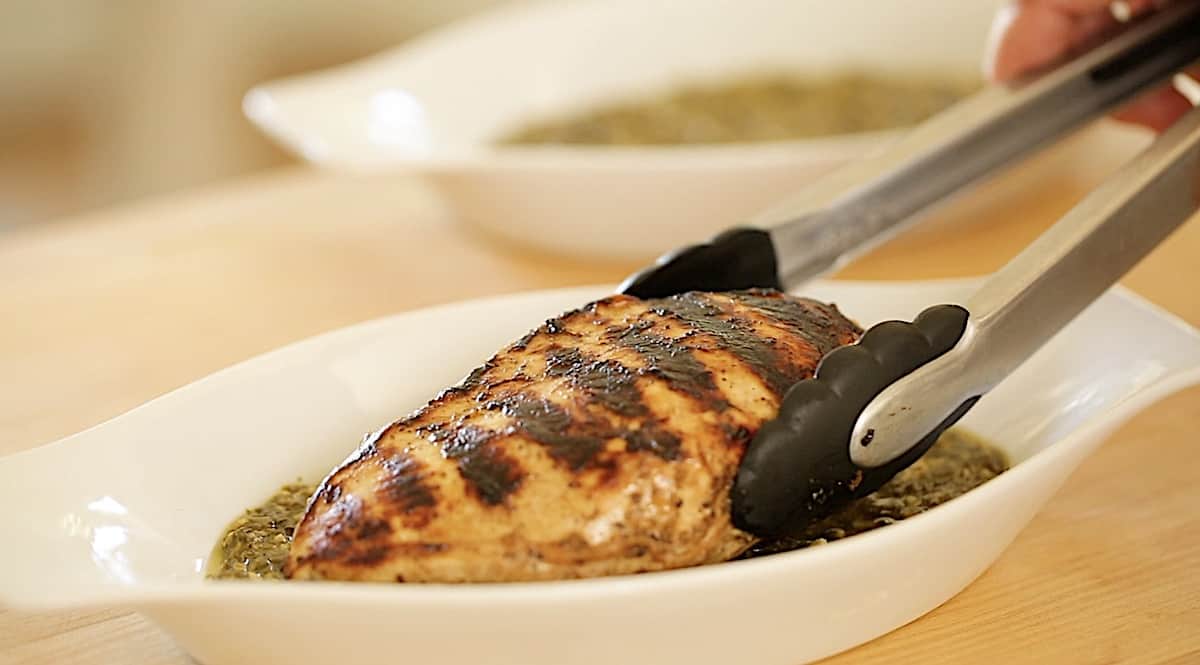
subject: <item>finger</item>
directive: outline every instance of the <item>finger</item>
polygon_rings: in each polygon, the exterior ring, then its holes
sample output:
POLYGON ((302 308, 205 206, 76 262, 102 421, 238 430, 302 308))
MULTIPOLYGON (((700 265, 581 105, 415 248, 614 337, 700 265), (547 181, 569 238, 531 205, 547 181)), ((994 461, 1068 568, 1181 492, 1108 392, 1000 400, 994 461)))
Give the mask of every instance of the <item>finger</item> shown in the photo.
POLYGON ((1023 74, 1043 68, 1049 63, 1057 62, 1068 53, 1075 39, 1073 17, 1044 4, 1025 3, 1006 7, 998 15, 993 27, 987 67, 989 76, 1000 81, 1011 80, 1023 74))
MULTIPOLYGON (((1186 97, 1171 86, 1167 85, 1143 95, 1113 114, 1115 118, 1122 121, 1141 125, 1160 132, 1164 130, 1193 107, 1192 103, 1186 97)), ((1193 67, 1186 71, 1191 77, 1200 77, 1200 67, 1193 67)))
MULTIPOLYGON (((1053 66, 1094 44, 1097 40, 1115 31, 1121 24, 1108 0, 1018 0, 999 11, 991 29, 985 64, 985 73, 995 80, 1006 81, 1053 66)), ((1152 11, 1157 0, 1125 0, 1124 21, 1152 11)))
POLYGON ((1192 107, 1188 100, 1169 85, 1143 95, 1114 113, 1113 117, 1121 121, 1144 126, 1158 132, 1165 130, 1192 107))
POLYGON ((1114 33, 1121 27, 1121 23, 1117 20, 1111 12, 1106 12, 1081 15, 1074 18, 1074 26, 1070 37, 1069 52, 1073 54, 1081 52, 1094 45, 1101 39, 1114 33))
POLYGON ((1116 18, 1118 22, 1125 23, 1142 16, 1160 7, 1167 0, 1115 0, 1109 7, 1110 13, 1116 18))

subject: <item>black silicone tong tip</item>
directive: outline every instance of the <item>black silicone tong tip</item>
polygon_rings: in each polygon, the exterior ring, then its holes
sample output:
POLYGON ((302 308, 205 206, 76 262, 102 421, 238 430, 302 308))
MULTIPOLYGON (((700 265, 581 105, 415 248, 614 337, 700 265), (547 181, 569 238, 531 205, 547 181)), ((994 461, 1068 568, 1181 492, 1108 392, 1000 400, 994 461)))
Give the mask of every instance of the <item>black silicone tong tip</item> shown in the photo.
POLYGON ((734 228, 715 237, 707 243, 683 247, 660 257, 654 265, 631 276, 618 288, 618 292, 642 298, 662 298, 690 291, 727 291, 754 288, 770 288, 782 290, 782 283, 778 276, 775 250, 769 233, 760 229, 746 228, 734 228))
MULTIPOLYGON (((961 417, 976 401, 969 400, 932 432, 898 458, 881 467, 863 470, 851 461, 849 441, 856 419, 868 403, 886 386, 953 347, 966 330, 967 310, 950 304, 929 308, 912 323, 895 321, 879 324, 867 332, 859 343, 832 351, 822 360, 815 378, 795 385, 786 393, 778 416, 764 425, 751 443, 741 463, 731 495, 734 524, 740 529, 762 536, 792 535, 853 499, 869 493, 921 457, 943 431, 961 417)), ((782 289, 774 245, 768 232, 751 228, 735 228, 720 234, 707 243, 680 248, 661 257, 653 266, 633 275, 622 284, 617 292, 644 298, 662 298, 690 291, 724 291, 754 288, 782 289)))
POLYGON ((893 382, 953 348, 965 331, 969 312, 957 305, 938 305, 925 310, 911 323, 888 321, 870 328, 858 343, 833 350, 822 359, 814 378, 797 383, 785 394, 778 417, 764 425, 753 439, 740 466, 731 495, 734 526, 763 537, 797 535, 812 523, 851 501, 874 491, 925 453, 941 433, 965 414, 979 398, 970 398, 936 428, 897 459, 877 468, 860 468, 850 458, 850 437, 859 415, 875 396, 893 382))

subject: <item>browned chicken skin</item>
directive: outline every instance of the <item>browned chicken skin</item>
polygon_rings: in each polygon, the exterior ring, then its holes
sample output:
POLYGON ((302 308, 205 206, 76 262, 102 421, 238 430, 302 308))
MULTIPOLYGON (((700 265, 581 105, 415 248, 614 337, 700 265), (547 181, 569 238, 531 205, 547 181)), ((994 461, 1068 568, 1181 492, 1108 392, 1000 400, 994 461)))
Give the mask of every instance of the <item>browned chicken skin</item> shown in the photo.
POLYGON ((473 582, 565 579, 652 571, 724 561, 741 553, 755 539, 731 525, 728 492, 746 446, 762 423, 776 415, 783 391, 794 382, 811 376, 820 358, 831 349, 855 341, 862 331, 830 305, 765 291, 694 293, 654 301, 614 295, 549 321, 499 354, 421 409, 372 436, 322 483, 296 531, 286 573, 291 578, 423 582, 473 582))

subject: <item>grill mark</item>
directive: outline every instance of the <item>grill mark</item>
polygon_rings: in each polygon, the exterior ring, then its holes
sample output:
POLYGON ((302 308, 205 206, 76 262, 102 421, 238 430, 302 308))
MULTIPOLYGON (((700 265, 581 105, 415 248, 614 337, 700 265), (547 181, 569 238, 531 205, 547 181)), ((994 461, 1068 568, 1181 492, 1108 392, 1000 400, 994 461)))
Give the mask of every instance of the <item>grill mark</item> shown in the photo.
POLYGON ((754 433, 754 431, 742 425, 735 425, 731 423, 722 423, 721 428, 730 443, 734 445, 741 445, 748 444, 754 433))
MULTIPOLYGON (((354 495, 346 495, 342 497, 340 490, 338 500, 328 504, 327 510, 321 515, 312 527, 316 532, 311 538, 310 552, 297 558, 297 565, 302 566, 313 561, 326 561, 337 560, 348 554, 353 554, 354 541, 349 535, 358 530, 363 524, 363 508, 362 501, 354 495)), ((285 570, 285 575, 291 576, 292 570, 289 565, 285 570)))
MULTIPOLYGON (((447 549, 447 545, 440 543, 409 542, 405 543, 375 543, 351 552, 338 562, 343 565, 350 566, 372 567, 379 564, 394 556, 398 557, 413 558, 428 557, 442 553, 447 549)), ((396 575, 396 582, 404 582, 403 575, 396 575)))
MULTIPOLYGON (((652 415, 637 384, 637 375, 626 366, 614 360, 595 359, 575 348, 556 347, 547 353, 547 376, 567 378, 575 386, 585 391, 591 403, 597 403, 622 416, 647 419, 652 415)), ((644 421, 638 429, 620 428, 607 429, 596 425, 597 437, 602 439, 623 438, 629 451, 647 451, 667 460, 677 460, 682 443, 678 436, 663 427, 661 423, 644 421)))
POLYGON ((400 452, 384 460, 382 466, 383 473, 377 486, 376 494, 381 497, 383 506, 396 509, 407 517, 412 526, 422 526, 430 521, 437 501, 434 491, 426 482, 428 475, 424 465, 418 460, 405 452, 400 452))
POLYGON ((629 368, 614 360, 599 360, 586 355, 577 348, 554 347, 546 353, 546 376, 566 378, 572 385, 585 391, 590 401, 601 405, 617 414, 628 417, 639 417, 649 413, 640 390, 636 384, 636 376, 629 368))
POLYGON ((752 290, 726 294, 733 300, 761 312, 773 322, 811 342, 822 355, 857 338, 862 332, 861 328, 841 316, 836 307, 807 299, 789 299, 774 291, 752 290))
POLYGON ((384 536, 392 532, 390 524, 386 521, 381 519, 364 520, 359 527, 355 536, 357 540, 369 540, 374 539, 379 536, 384 536))
POLYGON ((447 434, 443 428, 434 433, 435 442, 440 442, 443 454, 448 458, 456 460, 470 454, 484 445, 496 435, 492 432, 472 425, 460 425, 447 434))
POLYGON ((668 461, 678 459, 683 441, 656 422, 639 421, 637 429, 615 426, 606 419, 590 417, 584 411, 573 416, 561 407, 542 398, 523 394, 517 394, 486 404, 485 408, 500 411, 515 421, 509 433, 522 432, 547 449, 551 457, 564 463, 573 471, 603 465, 600 456, 609 440, 624 439, 628 451, 646 451, 668 461))
POLYGON ((628 450, 635 451, 648 451, 665 460, 674 460, 679 457, 682 441, 673 433, 660 427, 653 425, 626 433, 625 438, 628 450))
POLYGON ((578 471, 594 460, 604 447, 606 438, 602 438, 605 433, 590 420, 575 419, 561 407, 544 399, 521 394, 517 394, 486 403, 483 407, 490 410, 499 410, 516 422, 506 433, 523 432, 536 442, 546 447, 552 457, 565 463, 573 471, 578 471))
POLYGON ((725 312, 706 294, 693 292, 663 300, 651 310, 658 315, 679 320, 693 330, 710 336, 716 340, 718 347, 731 353, 744 363, 775 395, 780 396, 803 375, 788 359, 777 350, 775 340, 759 335, 745 320, 734 315, 729 321, 721 317, 725 312))
POLYGON ((531 377, 525 374, 522 367, 512 376, 504 378, 498 378, 481 384, 476 391, 473 398, 477 402, 485 402, 492 399, 495 390, 511 384, 527 384, 533 381, 531 377))
POLYGON ((386 560, 390 552, 390 547, 385 544, 373 545, 351 553, 340 562, 347 566, 358 566, 367 567, 374 566, 386 560))
POLYGON ((467 486, 482 502, 490 506, 500 505, 521 486, 524 477, 520 465, 492 443, 497 433, 471 425, 460 425, 449 430, 445 428, 431 428, 427 430, 429 440, 441 444, 441 451, 445 457, 455 461, 457 469, 467 486))
POLYGON ((500 449, 493 447, 484 447, 475 454, 462 458, 457 465, 460 475, 471 484, 482 501, 491 506, 503 504, 505 499, 520 487, 523 477, 517 466, 500 449))
POLYGON ((637 374, 654 376, 664 381, 670 389, 686 394, 698 400, 703 407, 722 412, 730 406, 718 389, 711 370, 686 347, 673 340, 651 332, 652 322, 643 321, 623 328, 613 327, 605 332, 604 341, 629 349, 640 355, 645 360, 645 368, 638 370, 637 374))
POLYGON ((598 487, 614 486, 615 481, 619 477, 619 473, 622 466, 618 458, 612 455, 602 454, 588 466, 588 470, 595 470, 595 476, 598 487))

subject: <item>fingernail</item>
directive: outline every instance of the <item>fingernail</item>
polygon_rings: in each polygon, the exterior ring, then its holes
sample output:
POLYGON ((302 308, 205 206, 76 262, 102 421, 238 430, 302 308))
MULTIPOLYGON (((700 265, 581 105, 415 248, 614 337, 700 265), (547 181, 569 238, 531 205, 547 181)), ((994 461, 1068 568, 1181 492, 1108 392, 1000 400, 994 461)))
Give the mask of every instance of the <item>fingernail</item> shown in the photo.
POLYGON ((1122 23, 1126 23, 1132 19, 1134 12, 1129 2, 1125 0, 1115 0, 1109 4, 1109 10, 1114 19, 1122 23))
POLYGON ((1005 34, 1017 16, 1019 8, 1015 2, 1010 2, 1001 7, 997 12, 990 27, 983 62, 983 71, 985 76, 990 79, 999 79, 996 67, 996 60, 1001 42, 1005 34))
POLYGON ((1172 82, 1173 87, 1194 106, 1200 105, 1200 81, 1186 73, 1181 72, 1174 75, 1172 82))

